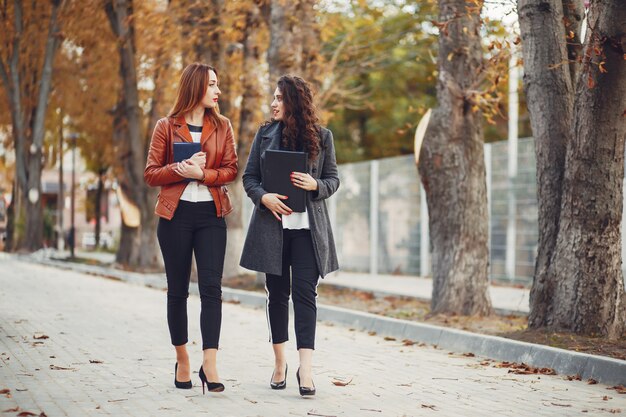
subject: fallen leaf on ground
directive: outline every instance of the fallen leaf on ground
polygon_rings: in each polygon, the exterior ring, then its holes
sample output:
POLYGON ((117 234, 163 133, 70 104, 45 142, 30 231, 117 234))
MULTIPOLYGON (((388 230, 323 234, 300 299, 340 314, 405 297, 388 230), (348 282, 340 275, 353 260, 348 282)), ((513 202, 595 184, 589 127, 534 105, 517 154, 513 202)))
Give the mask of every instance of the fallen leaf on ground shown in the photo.
POLYGON ((368 335, 373 336, 377 334, 378 333, 374 331, 370 331, 369 333, 368 331, 368 335))
POLYGON ((19 417, 33 416, 37 416, 37 414, 27 411, 23 411, 16 415, 19 417))
POLYGON ((609 401, 607 400, 612 399, 612 397, 607 396, 603 396, 603 398, 601 398, 605 401, 609 401))
POLYGON ((336 417, 338 416, 332 415, 320 414, 315 411, 316 410, 312 410, 308 412, 307 411, 307 415, 322 417, 336 417))
POLYGON ((475 354, 470 352, 466 353, 463 353, 463 356, 470 357, 475 357, 475 354))
POLYGON ((573 381, 573 380, 577 381, 581 381, 582 379, 580 375, 581 374, 575 374, 577 375, 572 375, 566 376, 566 379, 569 381, 573 381))
POLYGON ((508 372, 516 374, 532 374, 553 375, 557 375, 553 368, 539 368, 533 367, 524 363, 519 364, 514 362, 509 362, 506 361, 495 364, 494 367, 501 368, 510 368, 508 372))
POLYGON ((404 339, 402 342, 404 346, 411 346, 415 344, 415 342, 411 340, 407 339, 404 339))
POLYGON ((618 385, 610 387, 606 388, 615 390, 620 394, 626 394, 626 387, 625 387, 622 385, 618 385))
POLYGON ((592 379, 594 378, 589 378, 587 382, 587 384, 591 385, 599 383, 596 381, 598 380, 592 379))
POLYGON ((351 383, 351 382, 353 378, 351 376, 349 379, 345 380, 338 378, 333 378, 331 381, 334 385, 339 386, 346 386, 351 383))
POLYGON ((90 360, 89 362, 93 364, 102 364, 103 362, 104 361, 96 360, 90 360))
POLYGON ((422 409, 423 408, 426 408, 437 411, 435 409, 435 405, 421 404, 422 409))
POLYGON ((396 341, 396 338, 387 336, 385 336, 384 339, 386 341, 396 341))
POLYGON ((61 366, 52 365, 52 364, 48 367, 52 370, 75 370, 75 368, 59 367, 61 366))
POLYGON ((35 339, 47 339, 50 337, 42 333, 35 333, 33 337, 35 339))

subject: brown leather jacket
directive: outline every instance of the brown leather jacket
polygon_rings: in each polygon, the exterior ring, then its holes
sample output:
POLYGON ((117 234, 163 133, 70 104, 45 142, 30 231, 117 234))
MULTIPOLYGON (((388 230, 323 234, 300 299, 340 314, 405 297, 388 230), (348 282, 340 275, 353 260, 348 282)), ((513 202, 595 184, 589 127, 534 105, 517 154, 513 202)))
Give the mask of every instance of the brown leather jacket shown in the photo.
MULTIPOLYGON (((160 119, 155 126, 151 141, 144 174, 144 180, 150 186, 161 186, 155 209, 155 213, 160 217, 171 220, 178 205, 181 196, 187 184, 182 177, 174 172, 176 164, 173 160, 173 142, 192 142, 192 138, 183 116, 175 118, 169 117, 160 119)), ((205 114, 200 142, 202 151, 206 153, 206 165, 203 169, 205 174, 202 184, 207 186, 215 202, 218 217, 224 217, 233 210, 226 185, 235 180, 238 170, 236 149, 231 122, 224 117, 218 126, 205 114)))

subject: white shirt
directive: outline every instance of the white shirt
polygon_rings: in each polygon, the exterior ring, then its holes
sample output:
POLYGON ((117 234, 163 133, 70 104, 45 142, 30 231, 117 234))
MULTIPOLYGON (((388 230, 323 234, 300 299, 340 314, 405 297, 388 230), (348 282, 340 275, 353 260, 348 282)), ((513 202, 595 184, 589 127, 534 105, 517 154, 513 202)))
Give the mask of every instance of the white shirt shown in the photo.
MULTIPOLYGON (((198 183, 198 181, 193 180, 186 186, 180 198, 182 200, 190 202, 213 201, 213 198, 207 186, 198 183)), ((190 132, 193 142, 197 143, 200 142, 201 132, 190 132)))
POLYGON ((305 207, 305 212, 293 212, 289 215, 282 215, 282 221, 283 229, 289 229, 293 230, 300 229, 310 229, 308 214, 305 207))

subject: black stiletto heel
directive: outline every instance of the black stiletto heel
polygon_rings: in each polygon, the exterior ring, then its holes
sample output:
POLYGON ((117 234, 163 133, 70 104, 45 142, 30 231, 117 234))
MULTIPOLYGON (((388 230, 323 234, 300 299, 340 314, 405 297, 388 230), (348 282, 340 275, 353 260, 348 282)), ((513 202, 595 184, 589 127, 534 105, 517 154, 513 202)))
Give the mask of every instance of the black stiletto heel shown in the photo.
POLYGON ((224 391, 225 388, 223 384, 218 382, 208 382, 205 374, 203 370, 202 365, 199 371, 199 376, 202 382, 203 394, 204 396, 205 390, 205 384, 206 384, 209 392, 220 392, 224 391))
POLYGON ((300 385, 299 368, 298 369, 296 374, 299 387, 299 392, 301 396, 310 396, 315 395, 316 391, 314 384, 312 388, 310 387, 304 387, 300 385))
POLYGON ((283 381, 277 382, 273 382, 274 373, 273 372, 272 377, 270 383, 271 388, 277 390, 285 389, 286 387, 286 380, 288 368, 288 366, 286 363, 285 374, 285 378, 283 381))
POLYGON ((175 387, 181 389, 191 389, 192 387, 192 382, 191 380, 182 382, 177 380, 176 377, 177 373, 177 369, 178 363, 176 363, 175 366, 175 387))

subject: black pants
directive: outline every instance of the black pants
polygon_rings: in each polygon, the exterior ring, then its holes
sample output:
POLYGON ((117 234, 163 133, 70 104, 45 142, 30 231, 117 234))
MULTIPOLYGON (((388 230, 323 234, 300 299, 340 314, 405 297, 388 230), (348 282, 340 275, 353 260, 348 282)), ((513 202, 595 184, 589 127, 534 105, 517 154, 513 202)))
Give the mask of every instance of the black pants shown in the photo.
POLYGON ((316 289, 319 277, 310 230, 304 229, 294 230, 284 229, 283 233, 282 276, 266 274, 266 287, 268 295, 268 313, 270 325, 270 341, 275 344, 279 344, 288 340, 289 298, 291 289, 294 308, 297 349, 305 348, 314 349, 316 322, 316 289))
POLYGON ((181 200, 171 221, 161 218, 158 225, 157 234, 164 261, 167 279, 167 318, 172 344, 178 346, 188 343, 187 300, 189 293, 192 251, 195 255, 198 274, 198 282, 201 301, 201 312, 200 321, 203 345, 203 349, 218 348, 221 325, 222 305, 221 283, 226 245, 226 224, 224 218, 217 217, 215 202, 200 202, 194 203, 181 200))

